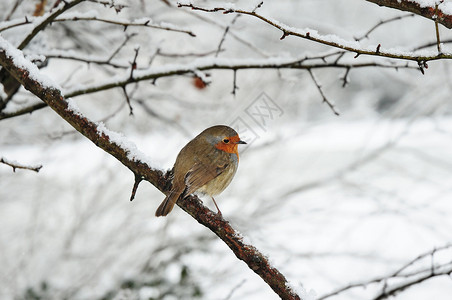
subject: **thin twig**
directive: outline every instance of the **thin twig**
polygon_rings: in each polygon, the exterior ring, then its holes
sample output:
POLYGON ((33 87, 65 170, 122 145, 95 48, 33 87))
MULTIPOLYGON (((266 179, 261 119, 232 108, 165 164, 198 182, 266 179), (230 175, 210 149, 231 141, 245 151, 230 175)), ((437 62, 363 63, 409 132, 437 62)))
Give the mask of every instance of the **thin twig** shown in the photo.
POLYGON ((133 34, 127 34, 126 37, 122 43, 117 47, 106 61, 106 62, 110 63, 111 61, 117 54, 127 43, 131 38, 137 35, 136 33, 131 33, 133 34))
POLYGON ((236 94, 236 91, 238 88, 236 81, 237 70, 233 70, 233 85, 232 94, 235 98, 236 94))
POLYGON ((105 6, 108 7, 115 9, 115 10, 118 14, 123 8, 125 8, 130 6, 122 4, 117 4, 113 1, 109 1, 93 0, 87 0, 90 2, 97 3, 105 6))
POLYGON ((128 94, 126 90, 126 86, 123 86, 122 89, 126 99, 126 102, 129 108, 129 115, 132 116, 133 114, 133 107, 131 106, 131 102, 128 94))
MULTIPOLYGON (((159 50, 157 53, 158 56, 167 57, 177 58, 180 57, 202 57, 211 55, 217 53, 217 50, 208 51, 204 52, 196 53, 192 52, 186 53, 172 53, 162 52, 159 48, 159 50)), ((224 51, 225 50, 220 50, 220 52, 224 51)))
POLYGON ((447 244, 443 246, 435 248, 432 250, 421 254, 406 263, 394 272, 367 281, 352 283, 337 289, 316 299, 319 300, 323 300, 340 294, 351 289, 359 287, 366 287, 370 285, 383 282, 382 291, 377 295, 375 299, 383 299, 414 284, 436 276, 440 276, 447 274, 447 270, 452 271, 452 265, 448 263, 434 267, 433 272, 429 271, 431 267, 427 269, 417 269, 413 272, 404 274, 403 271, 404 271, 418 262, 429 256, 433 255, 440 251, 446 250, 452 248, 452 244, 447 244), (388 280, 395 278, 407 278, 407 280, 399 285, 390 287, 388 284, 388 280))
POLYGON ((156 24, 151 22, 151 20, 141 21, 119 21, 114 19, 110 19, 95 17, 72 17, 70 18, 58 18, 52 21, 54 22, 58 22, 81 21, 94 21, 106 23, 116 25, 123 26, 125 31, 129 27, 143 27, 157 29, 170 31, 188 34, 193 37, 197 37, 192 31, 176 27, 176 26, 156 24))
POLYGON ((343 83, 342 86, 343 88, 346 87, 349 82, 348 77, 349 73, 351 69, 352 68, 347 68, 345 72, 343 77, 342 78, 343 83))
MULTIPOLYGON (((217 48, 217 50, 215 54, 215 57, 218 57, 218 55, 222 50, 222 46, 228 33, 230 29, 235 23, 240 16, 238 13, 232 20, 229 25, 225 28, 223 35, 217 48)), ((253 13, 255 11, 263 5, 263 1, 262 1, 253 9, 253 13)))
POLYGON ((355 38, 355 40, 360 41, 366 38, 368 38, 371 33, 381 26, 385 24, 403 19, 409 17, 414 17, 415 15, 416 14, 412 13, 411 14, 399 16, 383 20, 382 20, 371 28, 364 34, 360 37, 359 38, 355 38))
MULTIPOLYGON (((439 17, 438 12, 438 3, 436 3, 435 6, 435 15, 433 16, 435 25, 436 38, 437 46, 438 55, 440 55, 442 53, 441 48, 440 38, 438 22, 439 17)), ((441 2, 443 2, 442 0, 441 2)))
POLYGON ((311 69, 308 69, 308 71, 319 92, 323 99, 323 102, 327 104, 333 112, 334 114, 338 116, 340 115, 335 106, 325 95, 323 91, 321 86, 315 77, 311 69))
POLYGON ((139 47, 138 47, 134 49, 135 53, 134 57, 132 62, 130 62, 131 69, 130 70, 129 80, 133 81, 134 80, 133 73, 137 68, 137 59, 139 52, 139 47))
POLYGON ((229 31, 230 28, 236 21, 240 16, 241 15, 235 15, 230 24, 226 27, 224 31, 221 39, 219 44, 218 45, 215 55, 215 57, 218 57, 219 54, 222 50, 222 46, 225 40, 226 36, 229 31))
POLYGON ((9 161, 3 157, 1 158, 0 159, 0 163, 2 163, 11 167, 12 167, 14 173, 16 170, 17 169, 23 169, 39 172, 42 167, 43 167, 42 165, 34 166, 29 166, 21 164, 17 162, 9 161))
POLYGON ((0 120, 11 118, 26 114, 31 113, 40 109, 47 107, 47 104, 43 102, 41 102, 23 108, 13 112, 9 113, 0 112, 0 120))
POLYGON ((130 201, 133 201, 135 197, 137 189, 140 183, 144 178, 141 176, 137 174, 135 174, 134 178, 135 178, 133 187, 130 199, 130 201))

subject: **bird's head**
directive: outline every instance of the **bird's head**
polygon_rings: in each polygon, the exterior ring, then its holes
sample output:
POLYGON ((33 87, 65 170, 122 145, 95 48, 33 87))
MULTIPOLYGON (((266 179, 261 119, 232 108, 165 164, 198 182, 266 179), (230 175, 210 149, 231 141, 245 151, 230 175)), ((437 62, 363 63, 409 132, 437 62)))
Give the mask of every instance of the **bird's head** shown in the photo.
POLYGON ((238 144, 246 144, 246 142, 242 141, 239 136, 237 132, 233 129, 227 126, 223 125, 219 125, 208 128, 200 135, 204 135, 209 143, 218 149, 228 153, 233 153, 238 155, 238 144))

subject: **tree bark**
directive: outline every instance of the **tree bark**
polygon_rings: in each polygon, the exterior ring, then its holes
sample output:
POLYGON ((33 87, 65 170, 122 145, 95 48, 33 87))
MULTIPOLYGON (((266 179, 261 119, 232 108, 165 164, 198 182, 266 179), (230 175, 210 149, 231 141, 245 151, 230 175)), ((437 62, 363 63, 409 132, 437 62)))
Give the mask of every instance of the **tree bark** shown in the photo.
POLYGON ((422 7, 418 2, 411 0, 366 0, 366 1, 374 3, 380 6, 383 6, 400 10, 414 13, 434 21, 436 17, 438 22, 449 29, 452 29, 452 15, 443 12, 440 8, 432 7, 426 6, 428 7, 422 7))

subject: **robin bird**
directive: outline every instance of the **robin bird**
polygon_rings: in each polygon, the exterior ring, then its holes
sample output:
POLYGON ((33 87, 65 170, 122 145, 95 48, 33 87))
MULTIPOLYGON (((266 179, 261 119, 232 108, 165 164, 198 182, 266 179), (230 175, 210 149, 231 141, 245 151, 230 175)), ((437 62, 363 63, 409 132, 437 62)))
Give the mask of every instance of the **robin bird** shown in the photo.
POLYGON ((166 197, 156 211, 155 216, 165 216, 170 213, 179 198, 184 197, 196 192, 209 195, 212 199, 220 215, 222 215, 213 197, 221 193, 231 182, 237 170, 239 159, 238 148, 238 144, 247 144, 240 139, 238 133, 233 129, 227 126, 222 125, 218 125, 206 129, 193 139, 185 146, 181 150, 176 159, 173 170, 174 175, 172 183, 172 187, 166 197))

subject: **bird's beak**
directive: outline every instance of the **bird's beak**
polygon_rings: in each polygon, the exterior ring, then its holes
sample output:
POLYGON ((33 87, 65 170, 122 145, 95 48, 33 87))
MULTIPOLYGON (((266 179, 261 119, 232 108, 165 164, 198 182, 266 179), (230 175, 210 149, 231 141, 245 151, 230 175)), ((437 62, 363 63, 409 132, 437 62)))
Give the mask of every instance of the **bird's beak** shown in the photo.
POLYGON ((241 140, 240 139, 237 143, 236 141, 236 144, 247 144, 247 143, 241 140))

